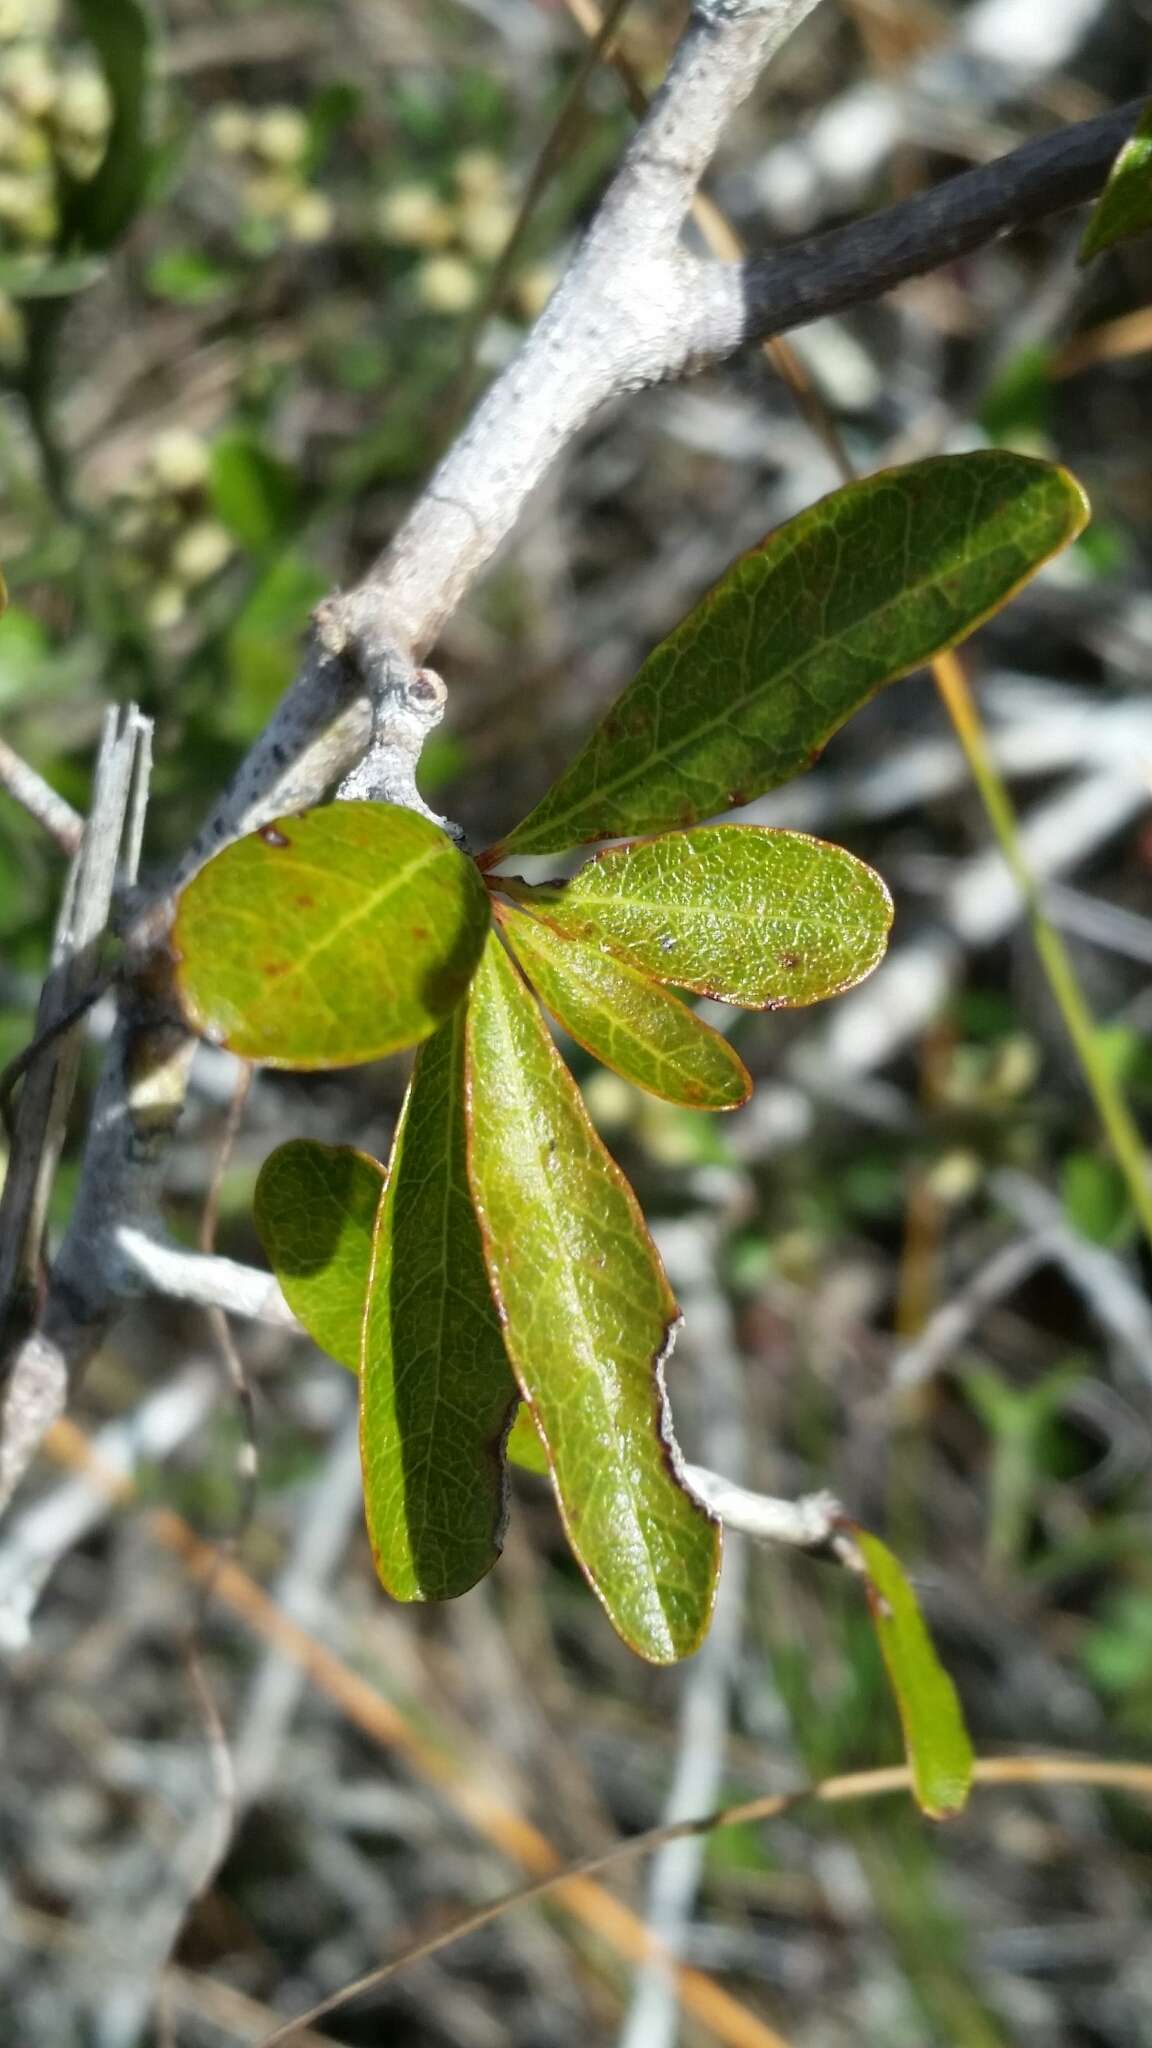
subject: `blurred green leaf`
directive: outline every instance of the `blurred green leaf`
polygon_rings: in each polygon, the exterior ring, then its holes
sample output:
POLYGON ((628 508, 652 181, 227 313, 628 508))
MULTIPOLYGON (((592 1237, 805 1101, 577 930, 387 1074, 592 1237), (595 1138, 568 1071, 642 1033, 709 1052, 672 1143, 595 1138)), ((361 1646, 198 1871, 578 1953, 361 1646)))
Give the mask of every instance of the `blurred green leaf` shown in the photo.
POLYGON ((1080 531, 1088 515, 1084 493, 1067 472, 1003 450, 935 458, 849 484, 794 518, 736 564, 680 627, 651 655, 571 767, 494 854, 556 852, 586 841, 681 827, 747 801, 807 768, 827 740, 878 688, 954 645, 1005 603, 1036 570, 1080 531))
POLYGON ((177 246, 168 248, 155 256, 147 270, 148 289, 154 294, 178 304, 196 305, 209 304, 225 295, 237 285, 236 276, 194 247, 177 246))
POLYGON ((606 944, 658 980, 748 1008, 773 1008, 808 1004, 851 987, 873 970, 883 956, 892 919, 892 902, 884 883, 869 867, 844 850, 805 835, 766 828, 722 825, 672 834, 607 851, 587 862, 570 883, 533 887, 500 879, 500 886, 562 936, 606 944))
POLYGON ((489 1571, 499 1555, 504 1517, 504 1439, 518 1398, 494 1305, 467 1180, 464 1099, 463 1007, 420 1049, 398 1125, 376 1224, 361 1362, 361 1443, 367 1523, 378 1574, 391 1596, 405 1601, 445 1599, 463 1593, 489 1571))
POLYGON ((71 296, 99 282, 106 274, 107 264, 101 257, 81 256, 46 262, 39 256, 6 255, 0 258, 0 291, 17 300, 47 299, 71 296))
POLYGON ((112 105, 112 122, 103 161, 91 179, 68 181, 61 241, 65 247, 78 243, 87 250, 108 250, 125 231, 145 198, 151 166, 146 123, 152 37, 151 13, 142 0, 75 0, 75 13, 98 58, 108 84, 112 105))
POLYGON ((511 949, 549 1011, 576 1042, 620 1076, 653 1094, 692 1110, 725 1110, 739 1107, 752 1094, 752 1078, 728 1043, 646 973, 598 944, 562 937, 537 920, 507 908, 499 916, 511 949))
POLYGON ((911 1585, 897 1559, 880 1540, 866 1531, 854 1532, 869 1572, 868 1597, 873 1621, 898 1707, 917 1803, 930 1818, 945 1819, 963 1811, 971 1785, 972 1751, 955 1687, 939 1661, 911 1585))
POLYGON ((371 1261, 373 1230, 384 1186, 385 1170, 378 1161, 353 1148, 297 1139, 280 1146, 263 1162, 254 1193, 254 1220, 268 1259, 292 1311, 319 1347, 348 1369, 358 1371, 371 1261))
POLYGON ((1136 1231, 1136 1218, 1128 1193, 1125 1178, 1109 1155, 1077 1149, 1067 1155, 1062 1167, 1062 1191, 1065 1210, 1074 1228, 1095 1242, 1112 1248, 1126 1243, 1136 1231))
POLYGON ((1143 111, 1133 135, 1120 151, 1103 192, 1094 208, 1080 247, 1080 262, 1085 262, 1123 239, 1152 229, 1152 106, 1151 102, 1143 111))
POLYGON ((676 1304, 631 1190, 601 1143, 530 993, 492 933, 468 1001, 469 1172, 488 1265, 516 1375, 551 1455, 553 1483, 572 1548, 621 1637, 651 1662, 671 1662, 698 1647, 710 1620, 719 1565, 720 1531, 674 1476, 662 1377, 677 1316, 676 1304))
POLYGON ((381 1057, 427 1038, 461 999, 480 956, 489 926, 488 898, 478 872, 438 827, 411 811, 387 804, 341 802, 278 820, 223 850, 196 876, 180 897, 174 932, 178 990, 192 1027, 243 1057, 267 1065, 308 1069, 352 1065, 381 1057))
POLYGON ((211 451, 210 497, 218 518, 236 537, 252 550, 265 550, 284 539, 295 524, 299 513, 299 495, 296 475, 250 433, 238 429, 217 439, 211 451))

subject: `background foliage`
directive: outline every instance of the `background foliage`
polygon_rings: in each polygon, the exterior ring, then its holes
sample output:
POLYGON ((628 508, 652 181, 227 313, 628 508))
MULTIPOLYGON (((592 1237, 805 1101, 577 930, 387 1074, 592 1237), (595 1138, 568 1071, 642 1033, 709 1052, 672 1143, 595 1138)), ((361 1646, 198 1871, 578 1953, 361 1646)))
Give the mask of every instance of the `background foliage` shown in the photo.
MULTIPOLYGON (((308 606, 367 562, 420 482, 462 399, 464 336, 581 46, 564 12, 529 4, 167 5, 148 126, 133 116, 140 11, 0 0, 0 552, 14 602, 0 625, 0 713, 9 739, 82 807, 102 705, 135 695, 159 722, 150 863, 177 852, 287 680, 308 606), (86 221, 75 199, 116 106, 116 150, 86 221), (84 26, 125 81, 108 100, 84 26)), ((923 677, 897 684, 756 818, 839 839, 890 881, 900 951, 854 1006, 739 1020, 732 1042, 759 1085, 752 1107, 720 1121, 651 1100, 572 1054, 599 1126, 643 1198, 690 1316, 677 1367, 677 1421, 692 1453, 783 1493, 829 1482, 909 1563, 980 1745, 1142 1750, 1152 1739, 1152 1591, 1147 1578, 1149 1337, 1135 1224, 988 847, 984 818, 923 677), (936 1371, 914 1347, 949 1305, 959 1314, 936 1371)), ((636 1666, 586 1599, 543 1487, 520 1477, 502 1578, 418 1619, 382 1604, 364 1548, 348 1375, 268 1331, 239 1333, 260 1405, 262 1468, 245 1563, 454 1763, 434 1795, 401 1734, 383 1756, 336 1705, 217 1611, 204 1639, 238 1764, 233 1846, 188 1924, 168 1991, 188 2043, 260 2037, 212 2004, 219 1984, 290 2007, 354 1974, 431 1914, 489 1893, 507 1868, 462 1819, 494 1785, 573 1854, 656 1817, 677 1756, 676 1707, 692 1677, 636 1666)), ((1079 218, 1019 238, 798 339, 861 468, 989 442, 1069 462, 1097 513, 1083 541, 979 638, 972 673, 1103 1034, 1142 1114, 1149 1105, 1147 896, 1149 245, 1135 241, 1078 270, 1079 218)), ((1129 2044, 1147 2028, 1148 1822, 1130 1806, 1004 1793, 938 1837, 899 1805, 745 1831, 710 1845, 690 1959, 802 2042, 1129 2044)), ((70 2045, 157 2040, 153 1990, 223 1809, 182 1652, 193 1596, 130 1513, 83 1522, 44 1592, 31 1648, 9 1618, 0 1820, 8 1881, 0 1974, 19 2037, 70 2045)), ((443 642, 451 714, 425 753, 424 790, 483 845, 526 814, 645 656, 740 549, 836 483, 826 453, 757 356, 689 388, 652 393, 593 428, 443 642)), ((713 187, 753 242, 842 218, 1131 90, 1147 55, 1138 9, 1033 10, 1013 43, 993 7, 854 5, 821 10, 730 136, 713 187)), ((726 1786, 734 1795, 899 1754, 877 1648, 853 1590, 818 1568, 756 1557, 726 1667, 726 1786)), ((413 2043, 614 2039, 630 1984, 613 1951, 532 1915, 430 1965, 332 2038, 413 2043)), ((198 1313, 143 1309, 117 1332, 84 1387, 84 1426, 160 1413, 136 1473, 142 1490, 214 1537, 236 1526, 238 1427, 198 1313)), ((255 1260, 251 1197, 261 1161, 289 1131, 385 1154, 406 1075, 400 1060, 332 1077, 260 1076, 221 1191, 221 1248, 255 1260)), ((478 380, 512 347, 630 127, 620 89, 599 75, 483 340, 478 380)), ((59 893, 60 863, 17 810, 0 801, 0 1041, 23 1044, 59 893)), ((224 1056, 205 1058, 167 1203, 171 1226, 194 1239, 235 1076, 224 1056)), ((636 4, 628 41, 653 81, 677 11, 636 4)), ((58 1527, 61 1481, 45 1468, 37 1484, 58 1527)))

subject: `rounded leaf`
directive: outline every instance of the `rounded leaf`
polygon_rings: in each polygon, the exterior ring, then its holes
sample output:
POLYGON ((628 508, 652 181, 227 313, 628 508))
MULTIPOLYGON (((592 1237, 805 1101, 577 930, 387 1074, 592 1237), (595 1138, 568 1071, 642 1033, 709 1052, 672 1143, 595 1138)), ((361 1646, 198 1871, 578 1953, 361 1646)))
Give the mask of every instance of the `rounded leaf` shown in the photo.
POLYGON ((563 937, 594 941, 614 949, 655 979, 746 1008, 799 1007, 836 994, 860 982, 883 958, 893 914, 892 900, 882 878, 848 851, 806 835, 771 828, 720 825, 665 836, 609 850, 587 862, 570 883, 540 887, 512 884, 516 900, 563 937))
POLYGON ((480 957, 490 922, 487 893, 476 869, 437 826, 410 810, 373 802, 342 802, 275 821, 223 850, 201 870, 181 895, 173 935, 179 993, 188 1019, 202 1035, 259 1064, 305 1070, 346 1066, 373 1060, 426 1039, 461 1000, 480 957))

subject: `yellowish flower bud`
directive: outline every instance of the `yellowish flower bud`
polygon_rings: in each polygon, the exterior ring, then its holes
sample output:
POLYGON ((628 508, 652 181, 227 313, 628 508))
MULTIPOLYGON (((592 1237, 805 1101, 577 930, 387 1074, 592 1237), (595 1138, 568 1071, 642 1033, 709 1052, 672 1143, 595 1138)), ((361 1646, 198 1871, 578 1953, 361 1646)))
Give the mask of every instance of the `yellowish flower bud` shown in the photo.
POLYGON ((493 262, 504 249, 514 228, 516 216, 513 208, 499 199, 468 200, 461 210, 459 218, 459 236, 466 248, 481 261, 493 262))
POLYGON ((246 108, 238 104, 225 103, 214 110, 209 125, 209 131, 214 146, 224 155, 239 156, 252 147, 255 129, 254 117, 246 108))
POLYGON ((86 66, 68 71, 60 80, 55 109, 55 121, 61 132, 76 140, 92 143, 103 143, 108 135, 112 119, 112 105, 107 85, 101 74, 92 67, 86 66))
POLYGON ((164 489, 176 493, 185 493, 203 485, 209 473, 210 459, 207 445, 201 436, 184 427, 175 427, 158 434, 152 444, 149 459, 153 476, 164 489))
POLYGON ((536 265, 521 273, 514 287, 514 297, 517 308, 526 319, 531 320, 538 318, 554 292, 558 279, 556 271, 549 265, 536 265))
POLYGON ((480 149, 464 151, 457 157, 453 166, 454 179, 461 193, 468 198, 484 199, 500 196, 506 187, 506 175, 504 165, 492 152, 480 149))
POLYGON ((147 619, 154 631, 165 632, 177 626, 185 616, 187 608, 187 593, 178 582, 166 580, 157 585, 150 595, 146 608, 147 619))
POLYGON ((254 115, 251 147, 268 163, 281 167, 296 165, 305 154, 309 141, 309 127, 306 119, 297 109, 286 105, 269 108, 254 115))
POLYGON ((211 579, 225 566, 234 553, 234 543, 228 531, 216 521, 203 520, 187 528, 173 549, 170 560, 170 568, 173 578, 186 587, 194 587, 211 579))
POLYGON ((378 230, 386 241, 399 246, 418 248, 442 247, 455 237, 457 222, 456 212, 442 201, 431 186, 419 184, 397 186, 381 200, 377 213, 378 230))
POLYGON ((445 315, 457 315, 466 311, 477 302, 480 286, 479 277, 470 264, 461 257, 449 253, 425 259, 418 269, 416 282, 419 300, 427 310, 445 315))
POLYGON ((303 244, 318 244, 329 238, 334 228, 334 210, 329 196, 317 190, 309 189, 300 192, 288 209, 286 223, 288 234, 293 241, 303 244))
POLYGON ((0 60, 0 91, 11 106, 31 120, 44 120, 54 109, 60 83, 59 75, 42 46, 32 43, 21 43, 7 51, 0 60))

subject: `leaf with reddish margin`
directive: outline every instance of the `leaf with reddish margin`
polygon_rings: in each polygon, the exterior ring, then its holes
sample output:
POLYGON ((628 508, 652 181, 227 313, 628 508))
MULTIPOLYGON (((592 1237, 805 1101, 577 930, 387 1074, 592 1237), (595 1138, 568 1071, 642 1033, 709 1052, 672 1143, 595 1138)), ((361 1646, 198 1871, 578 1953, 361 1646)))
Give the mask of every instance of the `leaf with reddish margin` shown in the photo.
POLYGON ((1003 449, 932 458, 850 483, 794 517, 733 565, 710 594, 651 655, 574 762, 525 820, 483 860, 489 867, 509 853, 553 853, 596 839, 620 838, 694 824, 773 789, 807 767, 834 732, 881 687, 955 645, 1003 605, 1049 558, 1083 530, 1088 504, 1077 481, 1062 469, 1003 449))
POLYGON ((186 1014, 194 1029, 250 1061, 310 1071, 371 1061, 426 1039, 461 1001, 491 925, 487 893, 476 868, 436 825, 407 809, 385 803, 341 802, 280 819, 224 849, 199 872, 180 896, 174 930, 177 987, 186 1014))
POLYGON ((693 1110, 729 1111, 748 1101, 753 1084, 745 1066, 726 1041, 648 973, 600 945, 560 936, 541 921, 505 907, 498 907, 499 922, 519 964, 548 1010, 576 1042, 629 1082, 661 1098, 693 1110))
POLYGON ((587 862, 570 882, 535 886, 500 877, 500 887, 564 939, 578 939, 610 948, 654 979, 748 1008, 800 1007, 841 992, 870 974, 884 955, 892 919, 892 898, 874 870, 843 849, 802 834, 758 827, 719 824, 613 848, 587 862))
POLYGON ((467 1009, 467 1100, 470 1181, 492 1284, 515 1374, 549 1452, 553 1483, 572 1549, 622 1639, 652 1662, 669 1663, 699 1647, 711 1617, 720 1558, 720 1528, 682 1485, 670 1431, 662 1376, 678 1318, 677 1306, 631 1189, 599 1139, 530 992, 493 933, 469 994, 467 1009))

